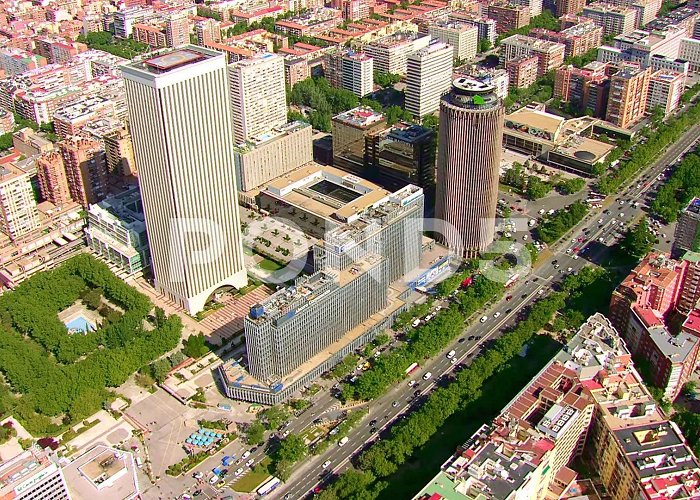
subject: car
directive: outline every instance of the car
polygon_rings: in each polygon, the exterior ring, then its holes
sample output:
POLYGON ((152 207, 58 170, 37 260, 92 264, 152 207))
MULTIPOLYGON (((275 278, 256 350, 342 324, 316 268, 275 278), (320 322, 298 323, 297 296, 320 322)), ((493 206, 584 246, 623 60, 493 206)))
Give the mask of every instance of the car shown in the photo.
POLYGON ((446 359, 451 359, 455 356, 456 352, 455 350, 452 350, 448 352, 446 356, 448 358, 446 359))
POLYGON ((622 219, 625 215, 622 211, 619 215, 622 219))
POLYGON ((338 446, 341 447, 345 445, 349 440, 348 436, 344 437, 339 441, 338 442, 338 446))
POLYGON ((197 497, 201 495, 202 494, 202 490, 200 489, 193 491, 192 495, 193 497, 197 497))
POLYGON ((579 251, 579 247, 573 247, 572 251, 575 253, 577 253, 579 251))
POLYGON ((245 460, 246 459, 251 455, 251 453, 250 451, 246 451, 241 455, 241 459, 245 460))
POLYGON ((244 471, 244 469, 243 468, 239 468, 234 472, 234 476, 238 476, 242 474, 244 471))
POLYGON ((481 323, 485 323, 486 322, 488 318, 487 316, 483 316, 480 320, 481 323))
POLYGON ((512 295, 508 295, 507 297, 506 295, 506 301, 508 301, 512 300, 513 296, 512 295))
POLYGON ((560 266, 557 264, 553 266, 555 270, 556 269, 559 269, 560 266))
POLYGON ((568 267, 567 269, 567 273, 568 271, 569 273, 573 271, 573 268, 572 267, 568 267))
POLYGON ((540 295, 541 295, 545 292, 543 291, 545 290, 542 289, 538 290, 537 294, 540 295))
POLYGON ((247 467, 253 467, 251 466, 255 463, 255 459, 252 458, 248 460, 245 465, 247 467))
POLYGON ((191 500, 191 496, 187 494, 183 494, 180 498, 182 499, 180 500, 191 500))
POLYGON ((216 484, 220 479, 218 475, 215 474, 209 479, 209 483, 212 485, 216 484))
POLYGON ((556 265, 558 262, 558 260, 556 259, 551 262, 552 265, 556 265))
MULTIPOLYGON (((621 206, 625 204, 625 201, 624 200, 620 200, 619 204, 621 205, 621 206)), ((662 177, 661 175, 660 177, 662 177)))
POLYGON ((432 373, 431 372, 427 372, 423 377, 424 380, 428 380, 432 377, 432 373))
POLYGON ((373 434, 377 432, 377 428, 375 427, 371 427, 370 430, 371 433, 373 434))
POLYGON ((203 472, 199 471, 197 471, 193 473, 193 478, 198 479, 196 480, 202 479, 204 475, 203 472))
POLYGON ((494 318, 496 318, 500 317, 501 313, 500 312, 496 312, 495 314, 494 312, 494 318))
POLYGON ((579 258, 579 256, 577 255, 573 255, 573 257, 571 257, 575 260, 578 260, 579 258))
POLYGON ((408 384, 409 387, 413 387, 416 383, 416 381, 414 380, 410 380, 408 384))
POLYGON ((283 438, 286 438, 290 433, 289 429, 288 431, 287 429, 282 435, 283 438))
POLYGON ((328 460, 323 463, 322 468, 324 469, 328 468, 331 464, 331 462, 332 461, 328 460))
POLYGON ((513 311, 512 310, 512 309, 508 309, 504 312, 507 314, 508 314, 513 311))
POLYGON ((456 364, 458 360, 456 359, 458 358, 452 358, 450 361, 450 363, 454 365, 455 364, 456 364))
POLYGON ((465 338, 460 338, 458 341, 458 343, 462 343, 465 342, 465 338))
POLYGON ((468 340, 471 341, 475 340, 476 336, 472 335, 468 337, 468 340))
POLYGON ((521 299, 526 299, 528 295, 527 294, 523 294, 522 296, 521 294, 521 299))
POLYGON ((393 401, 392 403, 392 407, 396 408, 396 407, 400 406, 399 405, 398 401, 393 401))
POLYGON ((416 396, 420 395, 421 391, 419 390, 415 390, 414 393, 414 397, 418 397, 416 396))

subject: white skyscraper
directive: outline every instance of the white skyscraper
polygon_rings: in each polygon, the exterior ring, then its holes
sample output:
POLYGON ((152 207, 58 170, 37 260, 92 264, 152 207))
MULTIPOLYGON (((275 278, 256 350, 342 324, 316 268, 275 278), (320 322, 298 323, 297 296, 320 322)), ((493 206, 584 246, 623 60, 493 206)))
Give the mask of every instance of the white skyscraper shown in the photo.
POLYGON ((229 65, 230 92, 234 126, 234 136, 237 144, 259 135, 269 131, 275 127, 283 125, 287 122, 287 113, 284 72, 284 59, 280 56, 273 54, 265 53, 250 59, 246 59, 229 65))
POLYGON ((349 53, 344 56, 342 60, 342 84, 343 88, 352 92, 357 96, 361 98, 373 91, 373 58, 363 53, 349 53))
POLYGON ((450 90, 452 83, 452 74, 453 48, 448 44, 441 42, 434 42, 427 47, 408 56, 407 68, 407 82, 405 104, 406 109, 416 117, 421 118, 438 110, 441 97, 450 90))
POLYGON ((135 158, 138 169, 156 288, 181 305, 191 314, 201 311, 210 295, 221 286, 243 287, 247 284, 247 278, 244 266, 236 191, 231 110, 225 55, 193 45, 146 60, 129 64, 122 69, 126 88, 135 158))

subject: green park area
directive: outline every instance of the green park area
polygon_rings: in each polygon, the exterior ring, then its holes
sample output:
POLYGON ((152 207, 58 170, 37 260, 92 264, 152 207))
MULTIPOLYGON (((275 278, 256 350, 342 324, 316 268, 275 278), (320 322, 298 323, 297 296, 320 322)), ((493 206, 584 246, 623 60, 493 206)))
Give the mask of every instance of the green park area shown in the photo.
POLYGON ((251 470, 237 480, 232 485, 232 487, 235 491, 243 493, 248 493, 252 492, 262 484, 267 479, 271 477, 268 467, 271 463, 271 460, 268 456, 264 459, 251 470))
POLYGON ((173 349, 179 344, 182 325, 178 316, 167 316, 158 308, 152 316, 153 305, 148 299, 113 274, 106 265, 85 253, 68 260, 56 269, 37 274, 0 298, 0 369, 4 381, 0 385, 0 415, 13 415, 34 436, 57 435, 101 409, 118 395, 108 389, 119 387, 135 372, 173 349), (86 324, 86 318, 95 318, 88 329, 69 329, 59 317, 64 316, 67 309, 78 323, 86 324))

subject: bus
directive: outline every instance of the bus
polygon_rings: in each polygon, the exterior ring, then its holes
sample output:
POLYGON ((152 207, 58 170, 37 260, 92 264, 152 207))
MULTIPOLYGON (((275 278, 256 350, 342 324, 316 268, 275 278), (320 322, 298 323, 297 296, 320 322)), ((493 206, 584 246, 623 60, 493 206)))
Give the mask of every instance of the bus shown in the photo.
POLYGON ((405 374, 408 375, 409 375, 416 370, 419 366, 420 365, 416 362, 414 362, 405 370, 405 374))
POLYGON ((256 493, 260 496, 263 497, 275 490, 281 483, 280 478, 274 477, 264 484, 264 485, 257 489, 256 493))

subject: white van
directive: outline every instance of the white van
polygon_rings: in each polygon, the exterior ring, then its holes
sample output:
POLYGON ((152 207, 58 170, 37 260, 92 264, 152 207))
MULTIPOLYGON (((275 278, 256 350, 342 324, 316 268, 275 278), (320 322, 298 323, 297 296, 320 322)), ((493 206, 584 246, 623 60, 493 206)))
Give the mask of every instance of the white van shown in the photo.
POLYGON ((348 436, 344 437, 338 442, 338 446, 341 447, 345 445, 349 440, 348 436))
POLYGON ((136 464, 138 468, 142 468, 143 464, 141 457, 136 457, 136 464))
POLYGON ((456 352, 455 350, 451 350, 447 355, 447 359, 451 359, 455 356, 456 352))

